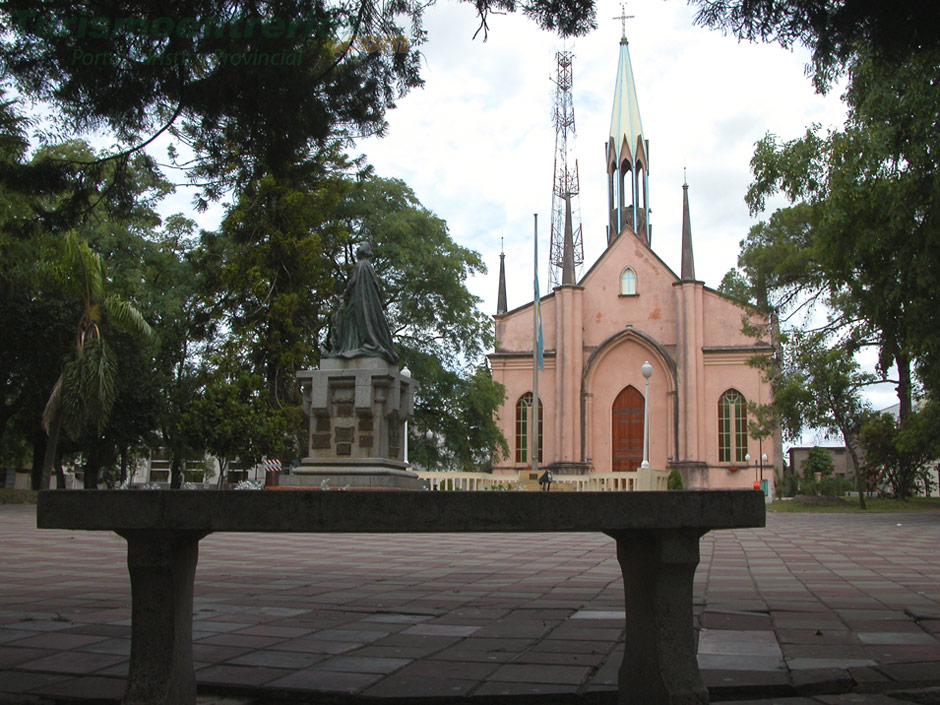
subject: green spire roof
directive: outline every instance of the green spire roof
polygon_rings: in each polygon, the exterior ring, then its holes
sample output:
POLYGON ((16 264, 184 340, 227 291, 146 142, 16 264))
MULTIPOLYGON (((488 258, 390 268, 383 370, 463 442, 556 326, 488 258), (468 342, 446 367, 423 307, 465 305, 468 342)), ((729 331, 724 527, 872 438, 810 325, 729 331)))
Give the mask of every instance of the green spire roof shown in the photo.
POLYGON ((635 161, 638 139, 644 140, 638 101, 627 39, 623 37, 620 43, 620 50, 614 94, 613 107, 610 131, 610 141, 614 157, 619 163, 621 156, 621 149, 625 140, 629 150, 629 157, 631 162, 635 161))

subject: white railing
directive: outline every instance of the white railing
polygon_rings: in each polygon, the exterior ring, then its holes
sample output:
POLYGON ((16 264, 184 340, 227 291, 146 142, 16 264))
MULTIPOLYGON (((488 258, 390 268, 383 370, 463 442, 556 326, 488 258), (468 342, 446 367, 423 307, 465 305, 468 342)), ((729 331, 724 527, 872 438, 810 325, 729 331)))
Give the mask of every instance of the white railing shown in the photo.
POLYGON ((500 486, 511 489, 516 484, 511 478, 495 476, 487 473, 457 472, 416 471, 420 479, 428 483, 428 488, 433 491, 458 490, 470 491, 485 490, 500 486))
MULTIPOLYGON (((586 491, 640 491, 667 490, 668 471, 648 468, 630 472, 595 473, 584 475, 553 475, 553 490, 586 491)), ((500 488, 505 489, 514 489, 518 487, 533 490, 538 489, 537 484, 529 481, 523 482, 507 476, 496 476, 486 473, 456 472, 416 471, 420 479, 428 484, 429 489, 433 491, 448 491, 453 490, 474 491, 500 488)))

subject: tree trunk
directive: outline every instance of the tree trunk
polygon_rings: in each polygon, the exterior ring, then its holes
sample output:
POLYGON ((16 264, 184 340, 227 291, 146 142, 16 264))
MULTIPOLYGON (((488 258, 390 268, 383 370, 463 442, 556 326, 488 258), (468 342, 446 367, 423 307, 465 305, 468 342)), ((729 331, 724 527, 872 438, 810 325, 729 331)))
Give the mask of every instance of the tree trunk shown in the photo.
POLYGON ((123 486, 127 481, 128 458, 129 454, 128 448, 125 444, 120 451, 120 482, 123 486))
POLYGON ((55 462, 55 470, 57 481, 57 489, 66 489, 66 480, 63 468, 62 457, 62 453, 57 451, 55 462))
POLYGON ((859 461, 858 454, 854 447, 854 443, 849 441, 849 436, 844 434, 844 439, 855 469, 856 488, 858 492, 859 500, 859 508, 862 510, 867 510, 865 495, 867 491, 867 482, 863 476, 859 461))
POLYGON ((899 419, 902 424, 912 410, 912 394, 911 365, 910 356, 905 352, 899 352, 896 356, 896 363, 898 371, 898 378, 897 393, 899 401, 899 419))
POLYGON ((181 489, 183 482, 182 459, 182 451, 178 448, 172 453, 171 470, 171 476, 170 489, 181 489))
POLYGON ((53 415, 46 444, 39 485, 39 489, 49 489, 50 477, 53 469, 63 422, 63 413, 60 405, 58 406, 53 415))
POLYGON ((40 427, 37 423, 34 429, 32 439, 32 458, 30 488, 33 490, 39 490, 41 483, 42 465, 47 441, 47 437, 40 427))
POLYGON ((99 444, 96 439, 91 445, 88 456, 85 463, 84 470, 84 480, 83 485, 85 490, 93 490, 98 488, 98 470, 100 465, 99 458, 99 444))
POLYGON ((228 461, 225 457, 218 458, 219 464, 219 477, 217 489, 222 490, 224 487, 224 479, 225 479, 228 461))

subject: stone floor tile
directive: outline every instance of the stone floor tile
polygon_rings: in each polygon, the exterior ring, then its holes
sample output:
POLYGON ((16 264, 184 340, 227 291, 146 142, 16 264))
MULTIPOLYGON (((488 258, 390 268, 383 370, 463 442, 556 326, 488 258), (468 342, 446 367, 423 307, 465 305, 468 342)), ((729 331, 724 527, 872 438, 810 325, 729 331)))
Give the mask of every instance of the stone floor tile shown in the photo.
POLYGON ((799 697, 795 698, 762 698, 759 700, 741 700, 727 701, 723 700, 717 703, 712 703, 712 705, 819 705, 819 701, 815 699, 799 697))
POLYGON ((80 678, 72 678, 65 680, 61 680, 41 685, 29 691, 38 695, 47 696, 101 700, 116 700, 122 698, 125 688, 125 681, 121 678, 109 678, 97 676, 89 676, 80 678))
POLYGON ((108 654, 94 654, 75 651, 61 651, 39 659, 19 664, 18 668, 23 670, 38 671, 45 671, 58 673, 89 674, 127 660, 124 656, 108 654))
POLYGON ((15 667, 20 664, 57 653, 47 649, 33 649, 9 647, 0 646, 0 669, 6 669, 15 667))
MULTIPOLYGON (((56 673, 48 673, 13 671, 0 671, 0 694, 25 693, 37 688, 70 679, 71 677, 56 673)), ((0 702, 4 701, 0 697, 0 702)))
POLYGON ((370 630, 346 629, 326 629, 312 634, 310 638, 326 641, 332 641, 361 643, 371 643, 380 640, 389 636, 390 632, 386 631, 370 630))
POLYGON ((829 695, 820 695, 816 700, 827 705, 904 705, 907 701, 900 700, 884 694, 877 694, 845 693, 847 694, 829 695))
POLYGON ((468 637, 481 630, 481 626, 468 626, 441 624, 418 624, 402 630, 401 634, 414 635, 468 637))
POLYGON ((698 662, 700 670, 723 670, 769 672, 785 670, 785 664, 782 656, 754 656, 740 655, 706 654, 698 653, 698 662))
POLYGON ((865 655, 881 664, 906 663, 911 663, 933 661, 938 663, 938 669, 940 669, 940 646, 879 645, 864 646, 865 655))
POLYGON ((268 624, 252 626, 238 630, 236 634, 243 635, 266 637, 275 637, 284 639, 300 638, 308 634, 312 631, 304 628, 284 626, 280 626, 268 624))
POLYGON ((473 694, 482 698, 503 697, 511 697, 515 698, 527 696, 540 696, 557 695, 562 696, 576 693, 579 689, 579 685, 568 684, 487 681, 480 686, 473 694))
POLYGON ((228 663, 230 664, 212 665, 201 669, 196 672, 197 683, 208 684, 246 686, 259 686, 287 675, 292 671, 281 668, 275 668, 256 665, 247 666, 228 663))
POLYGON ((35 632, 32 632, 24 630, 0 629, 0 644, 2 644, 13 641, 18 641, 27 638, 35 636, 35 632))
POLYGON ((318 663, 317 668, 327 671, 338 671, 354 673, 365 673, 390 674, 413 662, 409 659, 373 657, 365 657, 353 655, 347 656, 337 656, 318 663))
MULTIPOLYGON (((702 675, 703 681, 708 689, 721 693, 730 690, 739 691, 743 689, 751 691, 756 687, 762 688, 788 686, 789 684, 787 673, 783 670, 773 671, 744 670, 730 669, 702 669, 702 675)), ((713 699, 719 699, 713 695, 713 699)))
MULTIPOLYGON (((354 650, 364 645, 362 644, 345 641, 330 641, 318 639, 303 638, 280 642, 271 646, 270 649, 276 651, 301 652, 315 654, 339 654, 354 650)), ((241 650, 243 654, 245 650, 241 650)))
POLYGON ((484 680, 499 667, 499 663, 494 663, 467 661, 455 661, 432 659, 426 659, 413 662, 400 670, 395 676, 414 678, 451 679, 478 682, 484 680))
POLYGON ((856 635, 862 644, 871 645, 902 645, 925 646, 936 646, 940 647, 940 642, 934 637, 930 635, 922 633, 894 632, 857 632, 856 635))
POLYGON ((577 685, 584 682, 590 672, 589 667, 528 664, 507 664, 501 666, 490 675, 488 680, 545 684, 560 684, 577 685))
POLYGON ((65 650, 82 647, 87 645, 105 641, 107 637, 99 636, 57 632, 46 634, 35 635, 20 640, 7 642, 7 646, 13 646, 27 648, 37 648, 55 650, 65 650))
POLYGON ((130 655, 130 638, 114 638, 84 646, 77 650, 93 653, 97 653, 121 655, 127 657, 130 655))
POLYGON ((343 672, 318 670, 314 667, 293 672, 279 679, 266 683, 267 687, 292 691, 320 691, 330 693, 341 693, 352 694, 357 693, 383 678, 380 674, 360 674, 343 672))
POLYGON ((885 664, 879 665, 878 669, 897 682, 906 683, 936 682, 938 678, 938 664, 935 660, 930 662, 912 663, 901 663, 885 664))
POLYGON ((255 666, 297 670, 309 667, 328 657, 323 654, 317 654, 300 652, 259 650, 236 657, 226 663, 243 666, 255 666))
POLYGON ((451 678, 437 678, 425 676, 414 676, 398 673, 383 679, 378 683, 362 692, 365 698, 393 698, 400 699, 423 698, 466 697, 475 686, 479 685, 477 680, 462 680, 451 678))

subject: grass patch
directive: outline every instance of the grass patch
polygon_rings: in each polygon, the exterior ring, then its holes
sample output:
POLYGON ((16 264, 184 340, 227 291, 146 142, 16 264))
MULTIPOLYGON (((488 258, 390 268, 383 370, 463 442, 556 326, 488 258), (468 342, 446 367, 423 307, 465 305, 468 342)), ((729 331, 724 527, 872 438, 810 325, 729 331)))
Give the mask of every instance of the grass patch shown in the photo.
MULTIPOLYGON (((860 511, 857 498, 845 498, 844 503, 827 501, 813 502, 801 501, 797 498, 790 500, 776 500, 767 507, 769 511, 800 513, 847 513, 860 511)), ((940 511, 940 497, 913 497, 906 500, 899 500, 891 498, 866 498, 867 511, 883 512, 940 511)), ((818 498, 824 500, 830 498, 818 498)))
POLYGON ((38 492, 31 490, 0 488, 0 505, 5 504, 36 504, 38 492))

